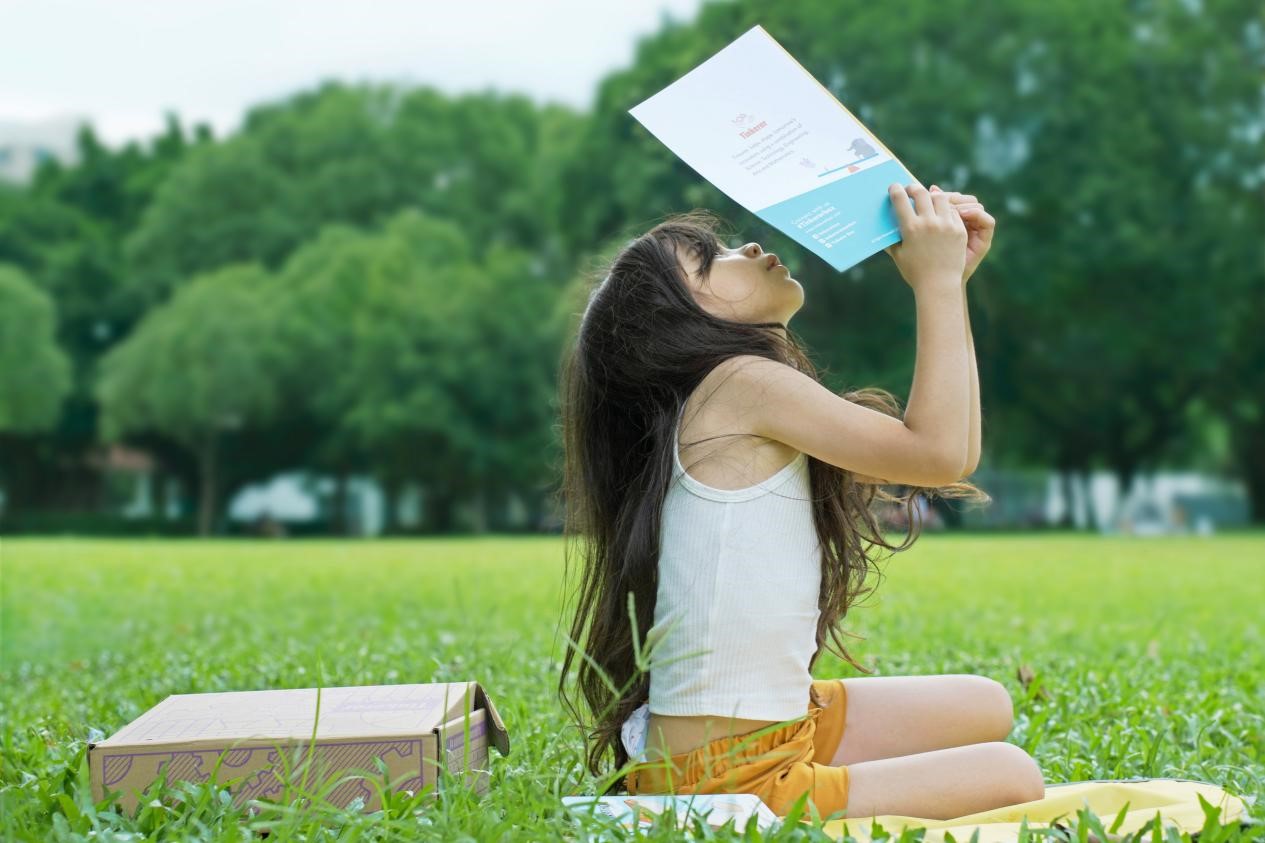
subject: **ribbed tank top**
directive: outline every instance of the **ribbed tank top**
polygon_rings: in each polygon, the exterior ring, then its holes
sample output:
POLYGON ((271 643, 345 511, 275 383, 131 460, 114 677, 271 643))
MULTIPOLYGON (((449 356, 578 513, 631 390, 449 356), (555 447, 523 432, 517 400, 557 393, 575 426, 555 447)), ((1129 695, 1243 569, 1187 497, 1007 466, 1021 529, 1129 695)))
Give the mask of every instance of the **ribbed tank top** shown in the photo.
POLYGON ((680 458, 679 441, 682 407, 673 434, 674 475, 663 503, 658 585, 653 624, 645 639, 653 644, 648 711, 668 715, 703 715, 785 721, 806 714, 812 677, 807 666, 815 650, 821 570, 820 546, 813 519, 807 454, 801 453, 767 480, 744 489, 722 490, 703 484, 685 471, 680 458))

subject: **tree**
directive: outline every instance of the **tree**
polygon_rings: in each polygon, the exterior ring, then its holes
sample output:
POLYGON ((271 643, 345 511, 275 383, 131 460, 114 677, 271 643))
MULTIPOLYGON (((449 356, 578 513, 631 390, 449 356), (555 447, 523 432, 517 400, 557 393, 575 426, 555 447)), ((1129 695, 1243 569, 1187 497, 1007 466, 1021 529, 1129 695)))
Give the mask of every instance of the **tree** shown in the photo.
POLYGON ((639 44, 634 65, 606 79, 562 183, 572 214, 568 243, 581 250, 619 231, 638 234, 660 215, 703 204, 742 224, 739 240, 759 239, 793 261, 808 295, 794 326, 824 358, 841 363, 846 380, 904 390, 912 375, 914 323, 905 288, 881 255, 841 277, 721 197, 626 114, 627 108, 673 80, 755 23, 763 24, 924 182, 976 193, 999 219, 997 244, 969 289, 983 397, 986 453, 1024 464, 1050 459, 1069 472, 1107 464, 1127 484, 1138 471, 1156 464, 1182 436, 1191 402, 1210 393, 1216 368, 1231 354, 1228 301, 1241 301, 1258 267, 1224 258, 1226 198, 1254 189, 1243 174, 1259 173, 1261 81, 1262 53, 1259 4, 1192 5, 1166 0, 1109 5, 1070 0, 992 7, 986 15, 965 1, 904 4, 897 16, 881 5, 861 2, 751 3, 705 6, 694 23, 668 25, 639 44))
MULTIPOLYGON (((402 467, 393 463, 374 434, 357 429, 350 418, 369 390, 363 379, 379 377, 357 362, 363 355, 363 342, 380 342, 400 325, 421 343, 438 344, 437 331, 450 328, 451 320, 434 327, 432 307, 414 311, 400 307, 400 288, 413 288, 425 278, 434 278, 434 296, 440 303, 455 295, 456 287, 448 272, 470 260, 470 248, 464 233, 454 224, 427 218, 415 211, 405 211, 384 231, 364 231, 344 225, 330 225, 290 257, 269 288, 269 297, 281 319, 278 330, 291 355, 282 380, 288 406, 299 408, 320 432, 314 446, 305 456, 306 466, 334 474, 340 493, 352 471, 368 468, 380 474, 389 493, 403 481, 402 467)), ((387 390, 375 412, 391 414, 399 402, 399 392, 387 390)))
POLYGON ((231 261, 255 260, 271 270, 280 266, 294 249, 329 223, 364 228, 379 227, 401 209, 412 207, 436 217, 457 221, 467 232, 476 255, 499 243, 558 254, 554 234, 561 209, 554 194, 561 155, 581 118, 556 105, 541 110, 526 97, 488 92, 453 98, 427 87, 407 89, 392 85, 349 85, 331 82, 278 103, 256 107, 248 113, 241 132, 220 145, 189 154, 163 185, 127 244, 132 287, 151 301, 161 301, 180 280, 231 261))
POLYGON ((292 212, 295 202, 286 196, 294 191, 294 183, 268 161, 257 144, 245 138, 196 150, 162 183, 136 230, 126 240, 125 251, 130 271, 126 282, 130 293, 150 305, 161 302, 188 278, 237 262, 254 262, 268 268, 276 267, 301 240, 306 230, 292 212))
POLYGON ((392 501, 405 483, 422 484, 433 529, 449 529, 455 502, 479 495, 496 502, 513 490, 529 498, 546 468, 543 461, 549 440, 557 340, 550 315, 558 292, 525 251, 494 247, 483 261, 478 261, 463 229, 411 209, 397 214, 378 232, 332 226, 290 258, 272 286, 272 298, 284 316, 281 331, 296 367, 283 380, 328 431, 310 462, 339 476, 359 465, 370 465, 388 493, 388 529, 394 528, 392 501))
POLYGON ((53 300, 36 287, 22 271, 10 265, 0 264, 0 434, 30 433, 49 429, 56 421, 63 401, 71 386, 70 360, 57 344, 55 336, 56 315, 53 300))
POLYGON ((229 266, 189 281, 167 303, 150 313, 136 331, 104 357, 97 392, 102 408, 102 438, 112 439, 131 434, 157 433, 174 440, 195 456, 199 480, 199 534, 211 533, 219 508, 217 471, 222 440, 230 432, 265 422, 277 408, 277 378, 288 353, 276 331, 276 317, 262 293, 269 280, 266 272, 255 264, 229 266))
POLYGON ((31 183, 23 188, 0 186, 0 261, 18 265, 56 304, 58 342, 72 361, 72 383, 56 424, 5 455, 12 494, 24 508, 96 508, 103 493, 99 470, 84 459, 97 444, 97 406, 92 394, 94 370, 101 354, 128 332, 142 314, 142 304, 125 294, 120 245, 158 184, 191 146, 208 142, 206 133, 199 131, 194 141, 188 141, 177 120, 169 118, 166 131, 147 148, 133 141, 117 151, 102 146, 89 126, 82 127, 77 138, 79 162, 70 166, 49 158, 39 167, 31 183))
POLYGON ((38 487, 38 472, 30 471, 40 434, 54 426, 60 417, 63 403, 71 388, 71 362, 58 344, 55 336, 56 316, 54 303, 50 296, 36 287, 21 270, 11 265, 0 264, 0 485, 4 493, 4 510, 9 511, 31 507, 38 487))

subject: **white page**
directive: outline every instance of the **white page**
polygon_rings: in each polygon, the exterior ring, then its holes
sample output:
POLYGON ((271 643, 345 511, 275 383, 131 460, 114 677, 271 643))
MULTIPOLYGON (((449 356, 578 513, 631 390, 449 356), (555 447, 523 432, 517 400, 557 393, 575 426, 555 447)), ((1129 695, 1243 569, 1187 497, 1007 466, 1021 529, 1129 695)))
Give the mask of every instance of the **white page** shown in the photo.
POLYGON ((596 797, 582 796, 561 797, 564 805, 574 812, 587 816, 597 816, 614 820, 627 829, 649 829, 653 824, 653 818, 667 811, 670 805, 675 808, 678 827, 691 828, 699 817, 715 829, 733 820, 735 830, 744 831, 751 817, 755 815, 757 828, 767 832, 782 821, 756 794, 740 793, 735 794, 710 794, 666 795, 646 794, 596 797))
POLYGON ((827 90, 761 27, 757 25, 671 85, 628 111, 685 162, 732 199, 842 271, 902 239, 886 187, 892 183, 909 184, 915 179, 897 158, 827 90))

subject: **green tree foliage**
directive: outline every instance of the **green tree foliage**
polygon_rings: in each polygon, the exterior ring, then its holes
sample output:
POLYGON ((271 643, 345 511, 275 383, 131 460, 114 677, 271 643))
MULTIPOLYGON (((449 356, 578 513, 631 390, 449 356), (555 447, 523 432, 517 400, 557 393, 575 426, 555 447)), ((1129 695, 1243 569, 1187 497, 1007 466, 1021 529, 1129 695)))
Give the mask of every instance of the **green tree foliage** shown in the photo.
POLYGON ((10 500, 91 506, 100 498, 82 456, 103 434, 125 432, 189 485, 201 487, 205 522, 240 485, 289 468, 310 468, 344 478, 369 469, 391 490, 418 483, 437 527, 450 523, 455 502, 483 498, 494 512, 510 491, 537 501, 558 459, 552 389, 563 339, 583 302, 574 295, 602 257, 670 212, 712 207, 734 223, 733 246, 754 238, 790 261, 807 297, 793 327, 814 351, 832 389, 875 384, 903 392, 913 375, 915 323, 907 287, 881 254, 841 276, 717 192, 626 113, 759 22, 926 182, 977 194, 998 220, 997 242, 969 289, 983 400, 987 463, 1055 465, 1070 474, 1106 465, 1124 480, 1161 462, 1190 463, 1214 420, 1231 451, 1223 467, 1247 478, 1258 521, 1265 517, 1265 414, 1260 323, 1265 300, 1261 158, 1265 26, 1258 3, 1139 0, 1110 5, 1071 0, 981 7, 959 0, 886 6, 858 1, 748 2, 705 4, 694 21, 669 21, 638 44, 633 64, 603 79, 591 114, 491 91, 452 98, 431 88, 332 83, 252 109, 238 134, 218 142, 202 127, 189 137, 174 118, 153 145, 109 150, 85 129, 75 166, 47 163, 25 190, 0 187, 0 261, 13 264, 56 303, 56 337, 75 373, 54 430, 4 455, 10 500), (247 391, 222 396, 226 368, 272 396, 266 407, 247 391), (219 366, 192 394, 156 385, 146 366, 177 383, 219 366), (219 364, 210 352, 212 329, 244 350, 219 364), (97 396, 111 395, 110 426, 98 430, 97 396), (124 340, 98 376, 100 356, 124 340), (259 336, 271 323, 277 343, 259 336))
POLYGON ((287 353, 276 329, 277 319, 262 293, 268 275, 256 265, 231 265, 191 280, 168 302, 152 311, 134 333, 104 356, 97 393, 102 409, 101 433, 107 441, 132 433, 158 432, 180 443, 196 456, 200 480, 199 531, 204 534, 211 532, 217 508, 219 447, 223 438, 232 431, 265 422, 277 407, 277 377, 287 353))
POLYGON ((133 284, 152 300, 160 300, 190 274, 213 268, 229 260, 254 260, 276 269, 291 251, 326 224, 341 223, 363 228, 379 225, 407 206, 462 223, 477 253, 498 244, 550 251, 560 212, 554 176, 561 168, 560 154, 580 117, 556 106, 540 111, 524 96, 487 93, 450 98, 429 88, 403 89, 386 85, 352 87, 330 82, 320 89, 250 111, 240 134, 217 147, 189 157, 166 182, 127 245, 133 284))
MULTIPOLYGON (((142 213, 171 169, 192 148, 211 144, 206 128, 196 128, 194 140, 188 139, 178 120, 169 116, 165 131, 146 148, 133 141, 114 151, 103 146, 88 125, 81 128, 77 137, 77 164, 68 167, 51 158, 41 165, 27 191, 0 190, 0 259, 20 265, 59 302, 59 335, 82 373, 105 349, 124 335, 143 313, 144 303, 127 296, 120 245, 139 222, 142 213)), ((80 389, 86 393, 86 377, 81 377, 80 389)))
POLYGON ((47 429, 57 421, 61 404, 71 385, 70 360, 55 341, 55 307, 51 298, 37 287, 16 267, 0 264, 0 439, 6 434, 29 433, 47 429))
POLYGON ((12 449, 4 455, 7 467, 6 491, 13 509, 87 509, 100 507, 103 489, 99 472, 88 464, 87 457, 97 445, 97 407, 92 392, 95 367, 101 354, 128 332, 144 311, 143 303, 127 295, 120 245, 170 168, 190 147, 211 142, 208 130, 199 126, 190 140, 176 118, 169 118, 164 133, 147 145, 132 142, 115 151, 102 146, 89 126, 82 129, 77 138, 79 162, 70 167, 50 158, 39 167, 31 184, 23 189, 0 186, 0 260, 17 265, 56 302, 58 342, 73 362, 72 386, 55 427, 43 434, 37 446, 12 449))
MULTIPOLYGON (((621 230, 638 230, 664 212, 705 204, 743 222, 740 240, 757 239, 794 261, 807 301, 794 326, 849 384, 874 383, 903 391, 912 375, 914 325, 908 294, 885 260, 873 259, 841 277, 715 193, 626 113, 627 107, 654 93, 756 23, 766 27, 925 183, 976 193, 998 219, 998 243, 970 287, 987 429, 1006 430, 1005 437, 985 436, 986 451, 1011 464, 1052 463, 1065 469, 1110 466, 1125 481, 1173 452, 1192 401, 1214 389, 1212 375, 1232 360, 1234 309, 1224 303, 1260 299, 1261 269, 1237 236, 1260 242, 1260 206, 1227 229, 1227 207, 1260 188, 1262 21, 1258 3, 1192 4, 1168 1, 1102 5, 1075 0, 981 8, 965 1, 903 4, 898 15, 879 3, 798 2, 707 5, 694 23, 666 26, 640 44, 634 65, 607 78, 562 183, 574 221, 567 231, 576 249, 621 230)), ((1235 365, 1229 379, 1237 384, 1255 375, 1235 365)))
MULTIPOLYGON (((127 242, 129 292, 146 301, 159 302, 193 273, 207 271, 229 260, 251 260, 281 270, 290 283, 307 268, 291 269, 287 259, 302 245, 294 266, 325 262, 324 255, 356 231, 384 227, 402 208, 455 222, 461 244, 442 238, 435 244, 464 259, 505 263, 489 256, 518 249, 537 290, 549 290, 547 278, 564 276, 577 258, 560 247, 562 205, 555 183, 580 118, 567 108, 537 107, 524 97, 483 93, 453 99, 426 88, 404 90, 387 86, 349 87, 331 84, 280 103, 253 109, 240 134, 216 148, 196 151, 171 175, 127 242)), ((222 468, 227 489, 282 468, 316 468, 342 477, 370 465, 365 435, 352 436, 344 418, 330 410, 327 383, 311 384, 309 375, 346 365, 346 346, 330 343, 347 335, 338 321, 360 279, 353 277, 372 258, 339 256, 342 274, 324 267, 313 283, 331 288, 289 297, 281 308, 287 324, 317 326, 327 334, 310 348, 318 364, 303 365, 282 383, 290 397, 272 429, 258 429, 252 442, 244 430, 222 468), (310 307, 321 312, 328 292, 332 316, 311 318, 310 307)), ((518 469, 495 474, 497 483, 525 475, 518 469)), ((168 451, 163 461, 178 471, 182 455, 168 451)), ((525 442, 549 433, 539 425, 525 442)))
POLYGON ((551 315, 557 287, 532 268, 532 255, 509 247, 494 247, 479 261, 461 228, 410 209, 392 218, 380 232, 362 232, 332 226, 290 258, 271 290, 284 315, 282 333, 291 352, 288 384, 329 432, 315 456, 337 474, 367 462, 390 492, 409 482, 423 487, 437 527, 448 527, 455 502, 479 494, 541 496, 538 486, 547 469, 542 457, 548 445, 555 359, 559 340, 551 315))
POLYGON ((996 340, 987 347, 994 367, 988 386, 1012 399, 997 406, 998 423, 1016 431, 1015 444, 1030 456, 1046 452, 1060 467, 1084 469, 1098 462, 1115 470, 1126 490, 1139 469, 1156 467, 1179 440, 1190 403, 1208 395, 1214 373, 1228 358, 1227 302, 1242 300, 1253 269, 1227 259, 1226 211, 1247 184, 1235 183, 1259 156, 1237 138, 1261 89, 1241 69, 1249 57, 1247 5, 1227 18, 1180 3, 1087 6, 1065 3, 1036 6, 1015 59, 1014 90, 1001 102, 1022 119, 992 119, 994 143, 981 149, 989 193, 1005 198, 1007 232, 982 289, 996 340), (1004 167, 987 167, 988 156, 1004 162, 1002 139, 1023 137, 1028 154, 1004 167))
POLYGON ((233 262, 256 261, 268 267, 275 266, 301 239, 307 229, 291 214, 294 202, 286 196, 294 190, 293 182, 269 164, 256 144, 244 140, 198 149, 162 184, 134 234, 127 240, 126 253, 132 272, 127 279, 136 296, 151 304, 160 301, 189 277, 233 262))

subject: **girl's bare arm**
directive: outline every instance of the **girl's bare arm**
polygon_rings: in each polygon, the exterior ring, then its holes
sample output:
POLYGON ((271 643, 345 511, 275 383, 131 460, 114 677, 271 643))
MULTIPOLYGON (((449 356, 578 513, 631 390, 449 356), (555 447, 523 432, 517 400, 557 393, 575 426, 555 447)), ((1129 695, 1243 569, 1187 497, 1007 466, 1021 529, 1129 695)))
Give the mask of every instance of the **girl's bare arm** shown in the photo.
POLYGON ((854 472, 858 481, 935 487, 961 479, 966 461, 969 418, 966 346, 962 313, 964 291, 960 284, 943 284, 917 292, 918 347, 913 384, 904 420, 849 401, 802 372, 777 361, 747 354, 726 360, 721 366, 732 368, 728 393, 748 430, 790 445, 813 457, 854 472))
POLYGON ((963 295, 963 305, 968 353, 968 363, 970 386, 970 416, 967 457, 963 477, 967 476, 974 472, 978 464, 981 450, 981 413, 977 367, 969 317, 969 308, 963 295))
POLYGON ((747 355, 734 359, 739 409, 751 430, 870 481, 927 487, 943 486, 960 480, 968 462, 972 407, 967 325, 964 319, 968 231, 962 217, 942 191, 930 193, 917 181, 908 184, 892 183, 887 188, 902 239, 885 249, 915 294, 917 341, 914 375, 903 420, 836 395, 813 378, 779 361, 747 355))
MULTIPOLYGON (((954 191, 946 194, 963 219, 968 229, 968 253, 962 280, 965 285, 990 250, 996 222, 974 195, 954 191)), ((968 441, 968 456, 963 476, 974 473, 980 459, 982 432, 977 366, 969 318, 969 309, 964 300, 964 316, 969 356, 969 369, 971 388, 971 420, 968 441)), ((931 192, 942 192, 937 185, 931 184, 931 192)))

